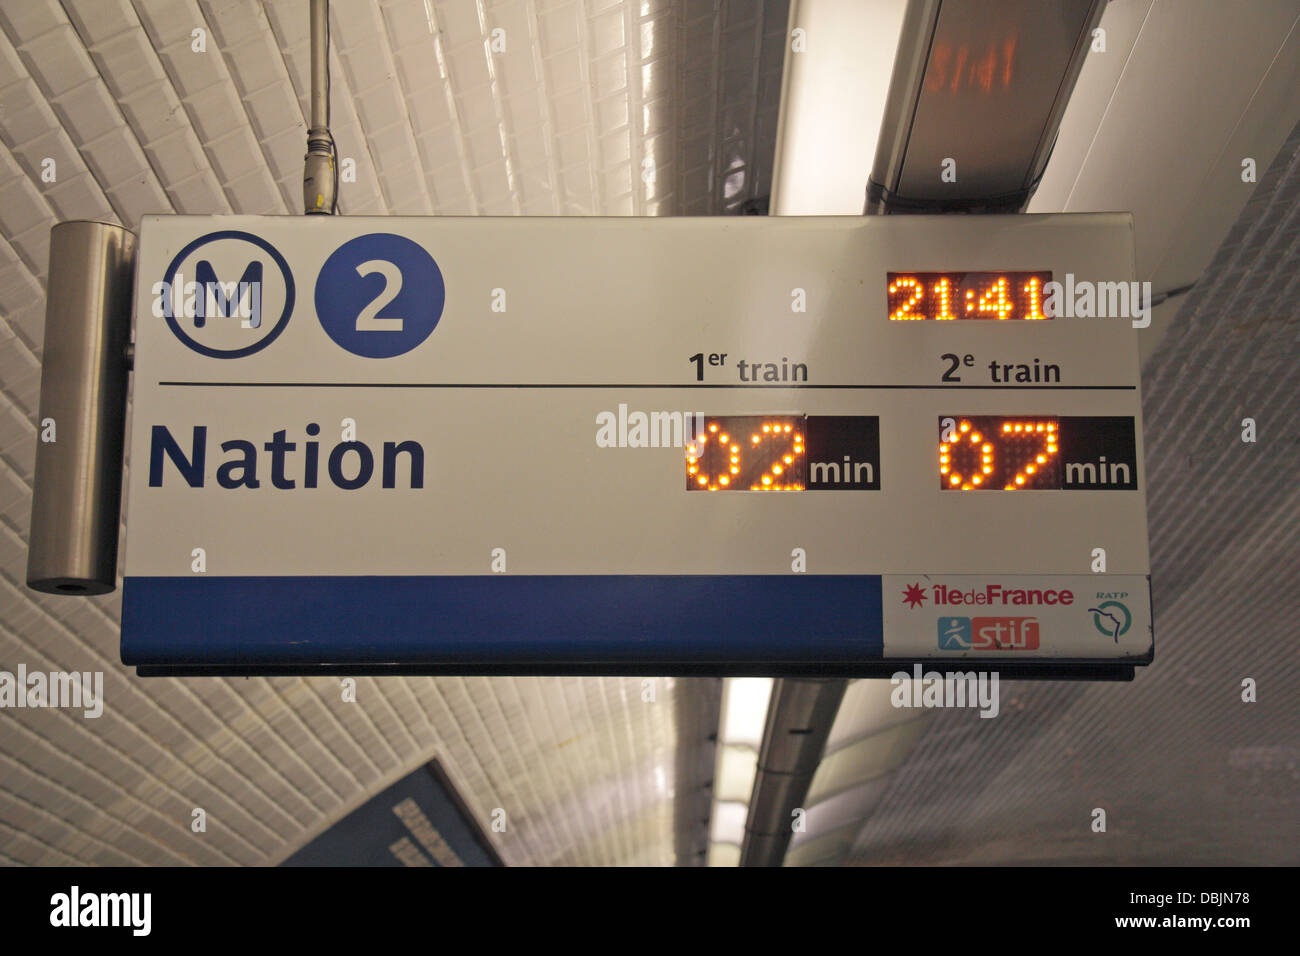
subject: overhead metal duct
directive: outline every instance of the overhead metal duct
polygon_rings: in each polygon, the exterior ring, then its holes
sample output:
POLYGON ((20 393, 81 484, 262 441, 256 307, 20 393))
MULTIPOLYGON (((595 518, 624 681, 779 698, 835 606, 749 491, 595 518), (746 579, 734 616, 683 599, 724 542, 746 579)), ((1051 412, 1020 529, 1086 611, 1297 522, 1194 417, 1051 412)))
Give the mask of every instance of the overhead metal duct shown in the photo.
MULTIPOLYGON (((960 212, 1012 213, 1024 210, 1048 162, 1064 111, 1107 0, 908 0, 864 208, 864 214, 960 212)), ((848 682, 841 680, 782 680, 774 685, 748 813, 741 866, 780 866, 784 861, 795 817, 804 802, 848 682)), ((1103 669, 1089 677, 1114 677, 1103 669)), ((792 26, 799 11, 792 7, 792 26)))
POLYGON ((707 861, 709 824, 714 787, 714 768, 717 757, 717 744, 723 681, 709 678, 675 678, 673 693, 676 736, 674 791, 674 836, 677 866, 703 866, 707 861))
POLYGON ((865 205, 865 213, 938 212, 1020 212, 1026 207, 1048 162, 1064 111, 1090 47, 1107 0, 911 0, 907 7, 865 205))
POLYGON ((773 686, 746 822, 740 866, 779 866, 783 861, 797 821, 797 814, 807 793, 847 685, 845 680, 779 679, 773 686))

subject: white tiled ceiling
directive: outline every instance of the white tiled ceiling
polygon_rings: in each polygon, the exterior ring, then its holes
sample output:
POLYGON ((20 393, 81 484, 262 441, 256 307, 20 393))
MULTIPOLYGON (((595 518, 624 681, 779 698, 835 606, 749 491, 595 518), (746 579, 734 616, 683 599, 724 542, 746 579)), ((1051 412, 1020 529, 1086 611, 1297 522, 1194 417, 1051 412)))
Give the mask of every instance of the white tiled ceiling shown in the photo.
MULTIPOLYGON (((307 0, 0 0, 0 668, 103 670, 107 704, 98 720, 60 711, 0 711, 0 863, 261 863, 278 861, 365 798, 436 753, 480 821, 502 807, 510 824, 493 838, 508 864, 670 863, 699 857, 706 831, 689 813, 674 815, 675 775, 694 765, 712 766, 711 742, 692 717, 688 747, 709 750, 699 761, 678 754, 678 714, 717 713, 718 683, 660 679, 648 704, 641 679, 360 679, 357 704, 342 703, 338 679, 139 679, 118 663, 119 598, 48 598, 24 587, 50 226, 67 218, 103 218, 134 227, 144 213, 300 213, 309 58, 307 0), (206 834, 189 829, 196 806, 209 814, 206 834)), ((643 215, 731 213, 768 191, 782 66, 786 2, 629 0, 334 0, 332 7, 332 127, 341 159, 355 161, 356 181, 340 185, 341 214, 643 215)))

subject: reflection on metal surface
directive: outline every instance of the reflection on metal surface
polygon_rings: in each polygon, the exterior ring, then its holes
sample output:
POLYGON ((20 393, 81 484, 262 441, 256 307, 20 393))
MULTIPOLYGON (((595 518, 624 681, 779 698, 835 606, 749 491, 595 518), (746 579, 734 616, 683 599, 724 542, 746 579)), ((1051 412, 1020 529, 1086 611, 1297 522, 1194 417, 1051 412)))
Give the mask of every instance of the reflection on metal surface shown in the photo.
POLYGON ((1064 109, 1089 49, 1090 37, 1105 5, 1101 0, 1003 0, 993 8, 976 0, 911 0, 906 13, 868 191, 866 212, 1019 211, 1028 201, 1046 165, 1064 109))
POLYGON ((1010 87, 1013 81, 1017 35, 1013 32, 1002 40, 989 40, 982 54, 976 54, 968 43, 955 48, 950 42, 936 42, 926 74, 924 88, 927 93, 938 93, 945 90, 954 94, 963 89, 976 89, 985 94, 991 93, 995 85, 1003 89, 1010 87))

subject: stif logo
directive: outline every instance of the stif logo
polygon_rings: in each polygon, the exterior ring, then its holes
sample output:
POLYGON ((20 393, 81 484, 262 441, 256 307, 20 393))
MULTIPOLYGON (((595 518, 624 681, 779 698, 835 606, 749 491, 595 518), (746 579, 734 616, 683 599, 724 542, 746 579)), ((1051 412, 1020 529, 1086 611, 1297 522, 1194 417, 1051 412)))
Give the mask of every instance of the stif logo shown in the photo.
POLYGON ((1039 648, 1039 621, 1034 617, 977 617, 972 619, 972 650, 1035 650, 1039 648))
POLYGON ((943 617, 938 620, 938 649, 953 651, 1000 651, 1037 650, 1039 646, 1039 621, 1033 617, 943 617))
POLYGON ((282 333, 292 314, 295 295, 293 276, 283 256, 267 240, 243 231, 225 230, 204 235, 187 244, 172 260, 161 281, 153 284, 153 315, 164 319, 177 338, 193 351, 214 358, 239 358, 263 350, 282 333))
POLYGON ((972 645, 971 619, 967 617, 945 617, 938 620, 938 649, 943 650, 970 650, 972 645))

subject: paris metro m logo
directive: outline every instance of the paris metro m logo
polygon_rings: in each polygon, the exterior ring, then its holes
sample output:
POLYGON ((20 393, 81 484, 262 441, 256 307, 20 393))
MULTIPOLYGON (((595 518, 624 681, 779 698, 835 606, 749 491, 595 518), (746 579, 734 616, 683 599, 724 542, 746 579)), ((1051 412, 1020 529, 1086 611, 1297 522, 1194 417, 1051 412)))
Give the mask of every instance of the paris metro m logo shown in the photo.
POLYGON ((153 315, 166 321, 173 334, 190 349, 210 358, 237 358, 260 352, 279 336, 292 316, 295 294, 293 276, 283 256, 268 241, 246 232, 228 230, 206 234, 188 244, 173 258, 162 280, 153 285, 153 315))

